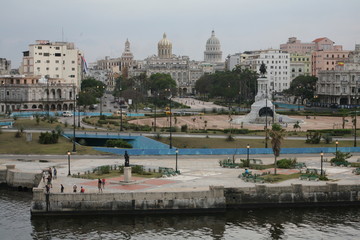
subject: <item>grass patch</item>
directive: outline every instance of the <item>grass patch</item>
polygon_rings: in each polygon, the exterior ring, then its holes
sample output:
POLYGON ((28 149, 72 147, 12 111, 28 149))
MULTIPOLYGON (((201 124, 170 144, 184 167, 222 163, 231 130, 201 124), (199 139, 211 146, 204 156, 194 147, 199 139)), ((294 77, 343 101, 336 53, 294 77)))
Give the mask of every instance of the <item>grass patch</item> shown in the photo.
MULTIPOLYGON (((68 139, 60 136, 57 144, 42 144, 38 143, 40 133, 32 133, 32 141, 27 143, 26 138, 26 134, 25 132, 21 138, 15 138, 15 133, 11 132, 3 132, 0 136, 0 154, 42 154, 61 155, 65 155, 68 150, 72 150, 73 146, 72 142, 68 139)), ((100 152, 95 150, 91 147, 76 145, 77 154, 82 155, 87 154, 100 155, 104 155, 109 153, 100 152)))
POLYGON ((301 173, 295 173, 293 174, 288 175, 282 174, 275 174, 277 175, 272 174, 261 176, 264 178, 265 182, 275 183, 285 181, 291 179, 296 179, 300 177, 301 173))

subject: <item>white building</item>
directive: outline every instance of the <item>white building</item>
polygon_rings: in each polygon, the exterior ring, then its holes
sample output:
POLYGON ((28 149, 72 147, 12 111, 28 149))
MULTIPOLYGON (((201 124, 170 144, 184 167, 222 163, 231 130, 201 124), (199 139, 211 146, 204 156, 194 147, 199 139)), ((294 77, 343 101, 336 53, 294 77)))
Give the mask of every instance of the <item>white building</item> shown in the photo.
POLYGON ((4 58, 0 58, 0 75, 5 75, 10 74, 11 68, 11 61, 4 58))
POLYGON ((258 73, 260 72, 259 70, 262 63, 266 64, 266 72, 265 76, 268 80, 268 87, 269 91, 273 91, 280 92, 290 87, 291 78, 290 77, 290 54, 281 50, 271 49, 267 50, 262 50, 250 52, 246 52, 246 56, 244 56, 244 61, 241 62, 240 66, 247 67, 254 71, 258 73))
MULTIPOLYGON (((218 58, 212 57, 211 58, 213 62, 210 63, 206 62, 201 62, 190 60, 189 56, 177 56, 172 53, 172 42, 167 37, 164 32, 163 38, 158 43, 158 55, 154 55, 147 58, 143 61, 137 61, 129 70, 129 77, 136 76, 145 73, 148 77, 156 73, 163 73, 168 74, 176 81, 179 95, 187 94, 195 93, 195 84, 198 79, 206 73, 213 73, 217 65, 222 63, 216 62, 218 58)), ((210 38, 214 41, 210 41, 211 44, 219 44, 219 41, 214 40, 215 35, 210 38)), ((219 53, 219 46, 217 46, 215 50, 210 50, 219 53)), ((220 52, 220 60, 221 58, 221 50, 220 52)))
POLYGON ((75 48, 74 43, 64 42, 51 42, 47 40, 37 40, 35 44, 29 44, 29 50, 23 52, 23 59, 20 73, 26 75, 37 75, 46 76, 50 78, 59 78, 64 79, 65 83, 73 84, 78 87, 80 86, 83 76, 84 64, 84 59, 80 50, 75 48))
POLYGON ((74 104, 74 98, 76 95, 76 89, 72 83, 64 83, 64 80, 56 78, 57 79, 47 79, 40 76, 33 76, 18 75, 14 76, 0 76, 0 113, 7 113, 20 110, 41 110, 45 111, 48 110, 52 111, 73 110, 74 104))
POLYGON ((216 36, 215 38, 215 33, 213 30, 211 36, 207 41, 206 44, 206 49, 204 52, 204 62, 211 63, 218 63, 223 62, 222 57, 221 45, 219 40, 216 36))

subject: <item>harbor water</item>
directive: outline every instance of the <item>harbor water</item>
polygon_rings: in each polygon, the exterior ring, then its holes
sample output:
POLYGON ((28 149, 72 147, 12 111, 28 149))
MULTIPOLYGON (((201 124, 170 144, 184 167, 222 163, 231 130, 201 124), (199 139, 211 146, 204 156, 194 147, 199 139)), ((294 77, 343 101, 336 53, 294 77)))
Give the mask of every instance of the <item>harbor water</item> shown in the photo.
POLYGON ((328 239, 357 239, 360 234, 360 207, 296 208, 268 209, 238 210, 230 210, 223 214, 165 215, 123 216, 98 216, 64 217, 57 216, 51 217, 38 217, 31 219, 30 210, 32 195, 27 193, 0 189, 0 238, 5 240, 40 239, 162 239, 328 239))

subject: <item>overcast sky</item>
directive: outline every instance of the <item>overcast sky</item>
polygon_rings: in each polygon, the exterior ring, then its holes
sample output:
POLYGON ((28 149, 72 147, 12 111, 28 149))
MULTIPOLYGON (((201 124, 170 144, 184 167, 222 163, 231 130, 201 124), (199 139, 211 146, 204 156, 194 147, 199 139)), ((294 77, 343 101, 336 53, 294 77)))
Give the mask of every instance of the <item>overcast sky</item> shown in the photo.
POLYGON ((355 42, 360 43, 360 0, 343 0, 339 1, 321 0, 143 0, 5 0, 1 2, 0 13, 0 58, 11 59, 13 68, 18 67, 22 57, 22 51, 28 50, 28 45, 38 40, 63 41, 74 42, 77 48, 84 52, 87 62, 93 62, 106 56, 119 57, 124 49, 124 42, 129 39, 135 59, 142 59, 153 54, 157 54, 157 44, 165 31, 173 46, 173 54, 180 55, 186 55, 195 60, 203 60, 203 53, 206 41, 214 30, 221 43, 224 59, 229 54, 250 50, 278 48, 281 43, 285 43, 289 37, 295 36, 304 42, 310 42, 319 37, 328 37, 337 44, 343 45, 345 50, 353 50, 355 42))

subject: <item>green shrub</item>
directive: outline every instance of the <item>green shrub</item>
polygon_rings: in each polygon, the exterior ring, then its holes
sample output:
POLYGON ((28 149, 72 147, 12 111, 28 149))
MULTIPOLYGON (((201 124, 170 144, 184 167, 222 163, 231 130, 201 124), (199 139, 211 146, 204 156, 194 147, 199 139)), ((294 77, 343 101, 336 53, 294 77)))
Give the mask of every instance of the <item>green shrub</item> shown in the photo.
POLYGON ((335 154, 334 152, 334 159, 333 157, 330 161, 331 163, 338 162, 347 162, 347 158, 348 159, 352 157, 351 153, 347 152, 348 153, 344 153, 338 150, 335 154))
POLYGON ((127 148, 132 148, 132 145, 125 141, 126 140, 118 139, 110 139, 106 141, 105 145, 106 147, 110 147, 127 148))
POLYGON ((226 133, 241 134, 248 134, 250 132, 249 129, 224 129, 223 132, 226 133))
POLYGON ((184 125, 182 125, 181 128, 181 132, 187 132, 188 130, 188 125, 186 124, 184 125))
POLYGON ((287 169, 294 168, 295 164, 296 164, 296 160, 295 158, 293 159, 289 158, 291 159, 282 159, 277 161, 277 164, 278 168, 287 169))
POLYGON ((132 173, 143 174, 144 170, 143 166, 139 165, 134 165, 136 166, 132 166, 131 171, 132 169, 132 173))
POLYGON ((304 142, 311 144, 319 144, 321 139, 321 134, 318 132, 314 132, 313 135, 310 131, 310 134, 307 134, 307 140, 304 142))
POLYGON ((54 130, 50 133, 48 132, 44 133, 40 133, 39 139, 39 143, 42 144, 56 144, 58 142, 59 134, 57 134, 54 130))
POLYGON ((110 173, 110 166, 108 165, 104 166, 101 166, 99 167, 97 172, 99 175, 106 174, 110 173))

